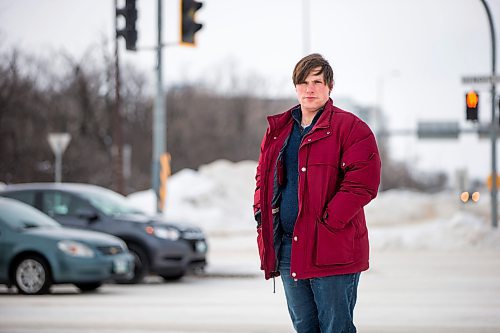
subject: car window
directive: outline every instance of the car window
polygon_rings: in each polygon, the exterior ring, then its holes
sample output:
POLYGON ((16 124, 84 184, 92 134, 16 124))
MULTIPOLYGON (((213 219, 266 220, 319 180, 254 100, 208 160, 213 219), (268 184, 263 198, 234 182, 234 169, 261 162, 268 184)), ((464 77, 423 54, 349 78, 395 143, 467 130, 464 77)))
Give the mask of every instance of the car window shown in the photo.
POLYGON ((77 216, 78 210, 90 207, 87 203, 81 199, 71 194, 57 191, 51 191, 47 192, 44 192, 42 199, 42 210, 48 215, 53 217, 58 216, 77 216))
POLYGON ((92 205, 106 215, 110 216, 115 215, 140 214, 144 214, 144 212, 136 208, 131 206, 127 201, 125 197, 119 194, 109 190, 105 189, 100 189, 96 190, 90 190, 82 191, 78 194, 90 201, 92 205))
POLYGON ((22 229, 44 227, 60 227, 59 223, 58 223, 46 215, 36 209, 22 203, 14 202, 4 202, 0 203, 0 217, 3 222, 15 229, 22 229))
POLYGON ((16 192, 10 192, 2 194, 3 196, 21 201, 29 205, 34 207, 35 205, 35 192, 33 191, 20 191, 16 192))

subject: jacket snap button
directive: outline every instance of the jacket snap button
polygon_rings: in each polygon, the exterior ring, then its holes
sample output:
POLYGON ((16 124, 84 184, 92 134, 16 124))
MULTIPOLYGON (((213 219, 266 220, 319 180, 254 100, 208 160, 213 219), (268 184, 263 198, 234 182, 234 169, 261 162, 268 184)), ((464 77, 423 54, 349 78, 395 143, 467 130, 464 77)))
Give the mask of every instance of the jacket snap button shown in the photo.
POLYGON ((345 166, 345 162, 343 162, 342 165, 343 168, 345 166))
POLYGON ((328 131, 326 134, 329 135, 331 132, 328 131))
POLYGON ((306 167, 302 167, 301 170, 303 172, 307 171, 306 170, 306 167))
POLYGON ((295 278, 294 281, 297 282, 299 280, 295 278))
POLYGON ((295 240, 293 241, 298 241, 298 237, 296 236, 295 235, 293 239, 295 240))
POLYGON ((312 140, 309 138, 308 141, 309 142, 312 140))
POLYGON ((295 278, 297 274, 294 272, 290 275, 295 278))
POLYGON ((273 136, 273 139, 277 139, 276 135, 274 138, 273 136))

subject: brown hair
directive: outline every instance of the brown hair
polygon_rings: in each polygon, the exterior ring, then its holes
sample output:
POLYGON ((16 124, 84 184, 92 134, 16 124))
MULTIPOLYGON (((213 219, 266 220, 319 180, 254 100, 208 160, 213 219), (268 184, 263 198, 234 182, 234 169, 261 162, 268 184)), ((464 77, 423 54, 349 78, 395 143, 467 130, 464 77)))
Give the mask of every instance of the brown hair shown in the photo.
POLYGON ((333 78, 333 71, 327 60, 323 58, 320 54, 315 53, 306 56, 299 61, 296 65, 294 69, 292 78, 294 85, 304 82, 308 75, 310 75, 313 70, 320 67, 320 71, 313 73, 317 75, 322 74, 326 85, 331 89, 332 89, 334 81, 333 78))

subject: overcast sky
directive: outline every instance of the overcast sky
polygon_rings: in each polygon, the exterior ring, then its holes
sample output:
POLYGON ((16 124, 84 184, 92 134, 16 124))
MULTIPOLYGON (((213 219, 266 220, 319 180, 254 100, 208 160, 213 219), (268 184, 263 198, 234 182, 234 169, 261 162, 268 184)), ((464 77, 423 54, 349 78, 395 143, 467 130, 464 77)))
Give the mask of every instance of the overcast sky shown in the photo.
MULTIPOLYGON (((465 121, 464 93, 471 87, 460 83, 463 75, 486 75, 491 73, 491 46, 487 19, 480 0, 310 0, 310 51, 322 53, 334 67, 336 85, 332 94, 333 99, 350 98, 362 105, 382 105, 388 118, 388 128, 415 128, 418 120, 439 120, 460 121, 463 126, 469 126, 465 121)), ((166 84, 203 79, 215 85, 228 86, 224 79, 232 71, 245 78, 258 77, 249 86, 261 95, 294 95, 290 77, 294 65, 304 54, 302 15, 303 0, 205 0, 197 18, 205 26, 197 35, 197 48, 173 46, 165 48, 164 59, 166 84)), ((99 47, 104 37, 112 38, 114 26, 113 0, 0 0, 0 39, 2 47, 16 46, 33 54, 47 55, 62 48, 80 58, 91 47, 99 47)), ((463 135, 460 140, 419 142, 414 138, 393 137, 391 143, 396 158, 405 159, 421 169, 443 168, 452 173, 456 168, 467 168, 471 174, 484 180, 491 169, 489 140, 478 140, 474 135, 463 135)), ((156 38, 156 0, 138 0, 138 47, 152 47, 156 38)), ((164 0, 164 42, 178 42, 179 0, 164 0)), ((155 54, 150 51, 126 52, 125 60, 135 64, 154 79, 155 54)), ((480 91, 480 117, 483 122, 491 121, 489 86, 481 85, 474 87, 480 91)), ((497 49, 499 44, 500 0, 488 0, 496 23, 497 49)))

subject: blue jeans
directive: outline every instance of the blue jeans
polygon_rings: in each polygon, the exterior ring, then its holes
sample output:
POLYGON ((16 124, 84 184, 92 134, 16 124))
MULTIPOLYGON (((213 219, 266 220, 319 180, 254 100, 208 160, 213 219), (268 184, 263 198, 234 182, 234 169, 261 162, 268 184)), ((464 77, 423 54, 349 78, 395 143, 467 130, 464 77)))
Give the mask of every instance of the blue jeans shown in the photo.
POLYGON ((331 276, 319 278, 313 278, 295 281, 290 275, 290 267, 291 239, 284 237, 280 252, 279 270, 283 282, 289 313, 291 317, 294 328, 299 333, 352 333, 357 332, 353 322, 353 311, 355 306, 357 295, 357 289, 360 273, 331 276))

